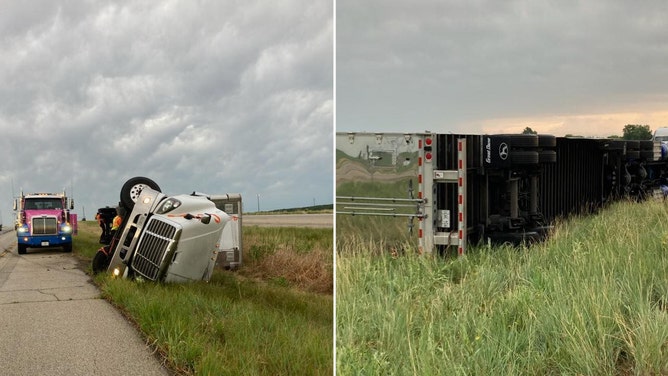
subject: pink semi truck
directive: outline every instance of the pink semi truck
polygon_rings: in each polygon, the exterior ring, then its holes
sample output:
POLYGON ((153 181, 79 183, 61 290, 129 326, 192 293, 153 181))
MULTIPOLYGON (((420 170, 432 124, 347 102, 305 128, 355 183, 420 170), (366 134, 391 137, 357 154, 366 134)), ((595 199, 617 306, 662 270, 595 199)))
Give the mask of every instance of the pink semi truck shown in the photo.
POLYGON ((62 247, 65 252, 72 252, 72 235, 77 233, 77 214, 69 212, 74 208, 73 200, 67 198, 65 191, 61 194, 45 193, 23 194, 22 191, 20 197, 14 200, 13 208, 17 215, 16 230, 17 234, 18 254, 25 254, 29 248, 54 247, 62 247))

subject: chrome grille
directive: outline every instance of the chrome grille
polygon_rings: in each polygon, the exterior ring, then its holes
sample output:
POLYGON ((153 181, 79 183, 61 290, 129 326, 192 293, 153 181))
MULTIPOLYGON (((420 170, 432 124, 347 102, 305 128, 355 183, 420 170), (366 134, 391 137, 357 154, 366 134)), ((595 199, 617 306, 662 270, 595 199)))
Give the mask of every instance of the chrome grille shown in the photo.
POLYGON ((57 222, 56 218, 52 217, 33 217, 32 220, 32 233, 35 235, 53 235, 58 233, 57 228, 57 222))
POLYGON ((146 228, 139 241, 132 263, 132 268, 139 274, 150 280, 156 280, 159 276, 160 267, 174 240, 178 230, 170 224, 161 221, 155 218, 151 218, 146 228))

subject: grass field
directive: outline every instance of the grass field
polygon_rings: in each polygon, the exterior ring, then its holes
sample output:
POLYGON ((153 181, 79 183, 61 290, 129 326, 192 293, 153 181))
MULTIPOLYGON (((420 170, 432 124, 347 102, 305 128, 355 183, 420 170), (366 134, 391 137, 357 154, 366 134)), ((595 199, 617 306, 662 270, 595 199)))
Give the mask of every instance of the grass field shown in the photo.
POLYGON ((305 207, 285 209, 269 210, 270 211, 250 212, 244 213, 244 215, 252 215, 279 214, 320 214, 333 213, 334 204, 326 204, 324 205, 318 205, 305 207))
MULTIPOLYGON (((243 237, 245 265, 237 272, 215 271, 210 283, 161 284, 113 279, 104 274, 95 278, 105 298, 121 309, 138 327, 164 357, 170 367, 180 374, 211 375, 331 375, 333 371, 333 314, 332 283, 333 278, 332 255, 332 230, 322 229, 268 228, 251 227, 244 228, 243 237), (270 266, 283 262, 282 270, 272 270, 270 266)), ((75 237, 74 252, 85 260, 89 260, 98 248, 99 229, 96 222, 80 222, 79 235, 75 237)))
POLYGON ((641 204, 618 203, 594 216, 575 219, 557 226, 554 234, 547 242, 527 248, 473 248, 465 257, 454 259, 418 256, 411 252, 397 257, 387 252, 383 243, 351 240, 337 232, 337 373, 343 375, 429 375, 556 375, 668 375, 668 213, 663 203, 646 202, 641 204))

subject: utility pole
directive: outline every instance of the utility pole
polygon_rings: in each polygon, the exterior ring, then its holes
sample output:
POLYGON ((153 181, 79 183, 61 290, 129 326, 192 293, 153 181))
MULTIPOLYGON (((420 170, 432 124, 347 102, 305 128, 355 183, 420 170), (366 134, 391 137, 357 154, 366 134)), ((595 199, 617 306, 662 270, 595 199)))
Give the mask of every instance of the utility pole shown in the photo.
POLYGON ((257 197, 257 210, 259 213, 260 209, 260 195, 258 192, 257 197))

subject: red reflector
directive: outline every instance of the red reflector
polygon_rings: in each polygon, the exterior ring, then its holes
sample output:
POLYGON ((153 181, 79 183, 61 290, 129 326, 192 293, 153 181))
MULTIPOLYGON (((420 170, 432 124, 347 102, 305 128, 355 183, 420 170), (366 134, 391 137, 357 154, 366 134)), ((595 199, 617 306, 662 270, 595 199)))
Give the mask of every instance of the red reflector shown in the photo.
POLYGON ((459 238, 460 240, 463 239, 463 230, 459 230, 459 238))
POLYGON ((423 236, 423 230, 421 229, 419 229, 419 235, 418 233, 419 238, 422 238, 423 236))
POLYGON ((418 148, 420 148, 421 150, 422 146, 422 141, 420 138, 418 141, 418 148))
POLYGON ((418 199, 422 199, 422 193, 420 190, 418 193, 418 199))
POLYGON ((425 140, 425 144, 428 146, 430 146, 432 143, 432 139, 430 138, 426 138, 425 140))
POLYGON ((459 222, 463 222, 463 214, 461 211, 459 214, 459 222))
POLYGON ((422 157, 418 157, 418 166, 422 166, 422 157))
POLYGON ((422 184, 422 176, 420 173, 418 176, 418 183, 421 184, 422 184))
POLYGON ((463 195, 459 195, 458 197, 458 201, 460 205, 463 204, 463 195))
POLYGON ((463 247, 460 246, 458 249, 458 251, 459 255, 463 255, 463 247))
POLYGON ((463 187, 463 178, 460 177, 458 180, 458 183, 459 187, 463 187))
POLYGON ((462 143, 460 140, 458 143, 458 149, 461 153, 462 149, 462 143))
POLYGON ((460 170, 463 169, 463 161, 460 159, 458 162, 458 166, 460 167, 458 167, 460 170))
POLYGON ((432 154, 430 152, 426 152, 428 153, 425 153, 425 157, 426 161, 430 161, 432 158, 432 154))

